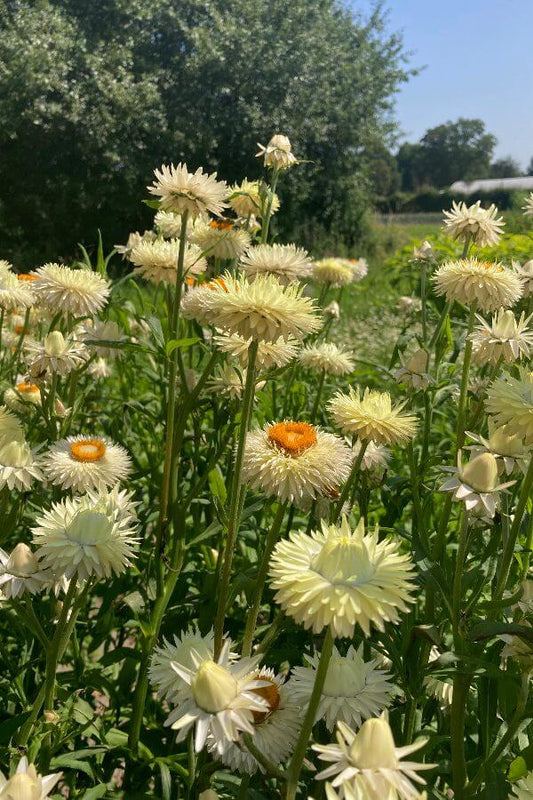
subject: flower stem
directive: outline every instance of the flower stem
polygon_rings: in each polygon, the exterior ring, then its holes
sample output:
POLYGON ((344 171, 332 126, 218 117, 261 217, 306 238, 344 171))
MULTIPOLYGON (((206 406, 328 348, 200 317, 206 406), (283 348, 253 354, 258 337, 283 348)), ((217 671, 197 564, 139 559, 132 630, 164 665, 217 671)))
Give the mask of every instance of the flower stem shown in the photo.
POLYGON ((331 627, 328 627, 322 648, 321 654, 309 703, 296 746, 287 771, 287 785, 284 800, 294 800, 297 790, 299 777, 314 724, 322 693, 332 653, 334 640, 331 627))
POLYGON ((236 538, 239 526, 243 497, 241 499, 242 467, 246 437, 252 415, 255 385, 255 367, 258 348, 258 341, 252 340, 249 348, 246 381, 244 391, 238 441, 233 473, 230 503, 226 541, 224 550, 218 604, 214 627, 214 648, 215 658, 219 656, 222 646, 223 633, 225 614, 229 596, 232 562, 236 538))
POLYGON ((368 441, 360 441, 360 449, 352 467, 351 473, 344 486, 336 506, 332 522, 336 523, 341 515, 343 506, 351 491, 360 470, 364 455, 368 445, 368 441))
POLYGON ((245 657, 251 654, 253 639, 265 584, 271 555, 279 536, 279 532, 282 524, 287 504, 286 502, 280 504, 265 542, 265 547, 257 575, 255 581, 255 586, 250 608, 248 613, 242 648, 242 656, 245 657))
POLYGON ((279 169, 274 169, 273 171, 269 197, 264 216, 262 220, 261 235, 261 243, 263 244, 268 241, 268 237, 270 221, 272 214, 272 206, 279 175, 279 169))
POLYGON ((472 332, 474 326, 477 303, 474 301, 471 306, 469 316, 465 345, 460 394, 458 412, 457 428, 456 447, 456 452, 461 448, 464 442, 465 434, 465 423, 468 388, 468 381, 470 365, 471 361, 473 344, 469 337, 472 332))

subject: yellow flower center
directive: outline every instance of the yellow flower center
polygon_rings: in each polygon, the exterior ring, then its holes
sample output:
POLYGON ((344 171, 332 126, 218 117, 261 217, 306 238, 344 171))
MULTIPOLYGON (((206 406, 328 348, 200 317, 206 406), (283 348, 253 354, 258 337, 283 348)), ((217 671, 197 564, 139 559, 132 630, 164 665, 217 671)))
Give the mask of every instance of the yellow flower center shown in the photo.
POLYGON ((70 443, 71 455, 75 460, 83 462, 93 462, 101 460, 104 456, 106 452, 106 445, 100 440, 87 439, 70 443))
POLYGON ((293 456, 299 455, 314 445, 317 440, 317 435, 316 430, 312 425, 302 422, 281 422, 270 427, 267 432, 269 441, 275 446, 280 448, 287 454, 293 456))
POLYGON ((267 701, 269 707, 268 711, 252 711, 255 724, 261 723, 269 714, 273 712, 279 707, 280 699, 279 689, 275 681, 266 676, 258 676, 258 679, 269 682, 267 686, 257 687, 251 691, 267 701))
POLYGON ((24 394, 28 394, 39 393, 39 388, 36 384, 29 382, 21 382, 16 384, 16 388, 19 393, 24 394))
POLYGON ((231 220, 212 220, 208 223, 210 227, 217 230, 230 230, 233 228, 233 224, 231 220))

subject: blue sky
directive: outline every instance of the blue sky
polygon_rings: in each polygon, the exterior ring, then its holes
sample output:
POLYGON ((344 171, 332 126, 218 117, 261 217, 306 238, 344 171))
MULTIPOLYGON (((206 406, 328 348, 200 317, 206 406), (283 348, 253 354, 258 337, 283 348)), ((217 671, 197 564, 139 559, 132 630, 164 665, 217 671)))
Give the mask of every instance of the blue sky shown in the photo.
MULTIPOLYGON (((389 12, 389 29, 403 31, 406 49, 413 51, 411 65, 426 68, 403 88, 397 99, 397 116, 406 140, 417 141, 428 127, 460 117, 480 118, 498 139, 496 156, 512 155, 525 168, 533 154, 533 0, 384 0, 389 12)), ((373 5, 372 0, 347 0, 347 4, 357 11, 367 12, 373 5)))

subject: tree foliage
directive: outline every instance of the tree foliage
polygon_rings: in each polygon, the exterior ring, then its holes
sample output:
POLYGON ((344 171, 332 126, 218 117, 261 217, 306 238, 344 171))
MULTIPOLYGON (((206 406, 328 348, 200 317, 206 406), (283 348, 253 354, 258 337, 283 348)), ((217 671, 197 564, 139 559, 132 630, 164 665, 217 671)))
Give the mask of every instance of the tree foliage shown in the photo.
POLYGON ((380 3, 368 19, 349 14, 338 0, 242 0, 229 4, 220 0, 104 0, 41 0, 3 0, 0 4, 0 185, 0 230, 6 255, 30 264, 37 259, 69 258, 78 241, 93 242, 100 227, 106 244, 123 240, 130 229, 148 224, 137 198, 160 162, 186 160, 191 167, 202 165, 231 181, 244 174, 257 176, 260 166, 253 158, 254 147, 279 131, 291 137, 296 154, 309 163, 286 183, 286 226, 279 234, 312 241, 320 230, 353 241, 357 236, 369 182, 369 161, 364 153, 369 142, 388 141, 395 130, 391 114, 393 94, 407 75, 400 37, 389 33, 380 3))

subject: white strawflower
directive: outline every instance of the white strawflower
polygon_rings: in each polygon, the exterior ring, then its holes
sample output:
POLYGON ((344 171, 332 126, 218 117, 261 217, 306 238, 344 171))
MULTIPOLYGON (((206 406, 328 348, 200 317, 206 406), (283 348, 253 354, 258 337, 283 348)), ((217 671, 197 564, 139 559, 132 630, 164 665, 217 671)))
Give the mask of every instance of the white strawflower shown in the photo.
POLYGON ((203 325, 211 325, 247 339, 252 338, 260 341, 275 342, 281 337, 285 338, 292 336, 300 340, 307 334, 317 331, 320 327, 320 322, 313 300, 302 295, 302 288, 294 284, 282 286, 276 278, 270 275, 258 276, 252 283, 243 277, 236 278, 227 272, 223 278, 216 279, 208 284, 188 291, 182 302, 183 315, 187 318, 194 318, 203 325))
POLYGON ((462 465, 461 451, 459 451, 457 459, 457 468, 443 468, 453 473, 453 477, 447 481, 440 487, 440 491, 453 491, 453 500, 464 502, 466 510, 470 512, 479 511, 483 516, 494 517, 499 501, 499 493, 515 483, 513 481, 502 484, 498 483, 498 465, 493 453, 487 452, 471 456, 466 466, 462 465))
POLYGON ((524 206, 522 208, 524 212, 524 216, 533 216, 533 192, 530 192, 525 202, 524 206))
POLYGON ((351 267, 355 281, 359 281, 363 279, 368 273, 368 263, 365 258, 360 258, 356 259, 348 259, 348 262, 351 267))
POLYGON ((398 310, 402 313, 407 314, 414 314, 420 311, 422 306, 420 298, 415 298, 407 296, 400 296, 397 303, 398 310))
POLYGON ((340 315, 340 307, 337 301, 332 301, 323 309, 323 313, 330 316, 334 319, 339 319, 340 315))
MULTIPOLYGON (((273 366, 281 367, 287 365, 298 353, 298 342, 294 337, 290 336, 285 339, 281 336, 276 342, 259 342, 256 363, 257 367, 268 369, 273 366)), ((243 368, 248 364, 248 351, 252 340, 244 338, 236 334, 229 334, 221 332, 216 334, 213 338, 214 344, 221 350, 237 359, 243 368)))
MULTIPOLYGON (((428 694, 439 700, 442 706, 451 706, 453 697, 453 683, 433 677, 431 673, 424 678, 423 684, 428 694)), ((436 647, 432 647, 430 653, 428 664, 435 664, 441 655, 436 647)))
POLYGON ((55 263, 48 263, 36 270, 37 279, 32 284, 32 289, 36 293, 38 302, 53 310, 72 314, 78 317, 89 316, 97 313, 103 309, 107 303, 110 292, 109 282, 99 274, 89 269, 74 269, 55 263))
POLYGON ((329 402, 327 407, 337 427, 345 434, 357 435, 361 440, 371 440, 377 444, 392 444, 409 440, 415 435, 417 427, 417 421, 415 416, 401 413, 406 402, 393 406, 390 394, 366 388, 361 396, 359 389, 355 390, 350 386, 348 394, 338 392, 329 402))
POLYGON ((91 363, 88 368, 88 374, 94 377, 99 378, 107 378, 111 376, 112 372, 111 367, 105 358, 98 358, 91 363))
POLYGON ((66 375, 80 367, 89 359, 90 355, 85 345, 69 336, 65 338, 61 332, 56 330, 48 334, 42 342, 32 341, 27 343, 25 355, 30 376, 39 377, 48 372, 66 375))
MULTIPOLYGON (((156 283, 176 284, 180 243, 177 239, 170 240, 156 239, 152 241, 143 241, 130 252, 129 259, 135 265, 134 274, 138 274, 144 279, 156 283)), ((183 271, 184 275, 195 275, 202 274, 208 265, 199 247, 187 243, 185 249, 183 271)))
POLYGON ((38 385, 30 381, 26 381, 19 376, 14 388, 8 388, 4 394, 4 401, 9 408, 15 411, 20 411, 24 412, 28 411, 31 406, 41 406, 42 401, 40 389, 38 385))
POLYGON ((145 231, 142 235, 138 232, 133 232, 129 234, 126 245, 114 245, 114 249, 124 258, 128 258, 132 250, 136 247, 143 241, 153 241, 156 237, 156 233, 153 231, 145 231))
POLYGON ((306 250, 297 247, 293 244, 284 245, 278 244, 259 244, 247 251, 240 261, 240 268, 251 277, 266 274, 274 275, 284 284, 308 277, 311 272, 310 258, 306 250))
POLYGON ((476 454, 490 452, 497 460, 499 473, 510 475, 518 468, 525 474, 529 461, 531 448, 525 445, 521 436, 516 434, 510 434, 506 426, 496 427, 490 417, 488 423, 489 433, 488 438, 467 431, 467 435, 478 444, 466 447, 476 454))
MULTIPOLYGON (((287 760, 293 751, 301 726, 301 718, 298 705, 295 700, 293 681, 284 684, 281 676, 275 674, 272 669, 262 668, 255 673, 255 678, 264 681, 265 685, 252 691, 267 701, 269 711, 253 712, 254 744, 271 763, 277 765, 287 760)), ((238 772, 251 775, 258 771, 264 772, 264 770, 244 746, 237 742, 228 742, 219 757, 224 765, 238 772)), ((210 751, 216 751, 216 743, 212 737, 208 737, 208 747, 210 751)))
POLYGON ((434 253, 432 244, 428 240, 424 240, 420 245, 413 248, 413 258, 416 260, 423 261, 432 260, 434 253))
POLYGON ((246 368, 240 369, 234 365, 230 364, 225 364, 217 366, 208 382, 209 387, 215 395, 224 395, 234 399, 239 399, 242 395, 246 381, 247 372, 246 368))
POLYGON ((285 612, 306 628, 318 633, 329 625, 336 637, 352 637, 357 623, 362 629, 365 636, 369 636, 372 623, 378 630, 383 630, 385 621, 398 622, 400 611, 407 612, 407 603, 413 602, 410 593, 414 591, 413 566, 409 556, 399 554, 398 544, 389 538, 379 542, 377 527, 373 533, 365 534, 363 518, 352 532, 346 516, 340 526, 322 524, 322 530, 310 533, 292 532, 289 540, 277 543, 270 565, 271 586, 277 591, 275 598, 285 612))
POLYGON ((353 282, 355 278, 355 274, 351 264, 346 259, 330 257, 315 261, 312 266, 312 277, 318 283, 327 284, 334 288, 339 288, 353 282))
POLYGON ((331 786, 339 792, 327 792, 328 800, 335 798, 342 800, 418 800, 423 795, 414 787, 412 781, 425 786, 425 782, 416 772, 429 769, 437 765, 402 761, 403 758, 424 746, 428 740, 422 740, 404 747, 396 747, 391 730, 385 715, 365 721, 357 733, 343 722, 338 722, 337 740, 338 744, 320 745, 313 745, 313 749, 319 753, 319 759, 332 764, 317 775, 317 779, 333 778, 331 786))
POLYGON ((111 359, 121 357, 125 352, 119 347, 112 346, 111 342, 124 343, 128 341, 123 330, 115 321, 94 319, 84 325, 82 335, 85 345, 102 359, 111 359))
POLYGON ((513 798, 517 798, 517 800, 533 800, 533 771, 527 773, 524 777, 517 781, 512 787, 513 798))
POLYGON ((34 458, 35 453, 25 441, 16 440, 3 444, 0 448, 0 489, 6 487, 11 490, 15 489, 22 490, 29 489, 34 480, 43 481, 43 473, 34 458))
POLYGON ((28 282, 19 280, 15 274, 6 271, 0 274, 0 308, 4 311, 11 312, 19 308, 29 308, 35 303, 35 296, 28 282))
POLYGON ((244 229, 235 226, 234 220, 210 220, 198 226, 190 240, 195 243, 206 256, 211 256, 218 259, 239 259, 250 246, 251 240, 250 234, 244 229))
POLYGON ((32 552, 29 546, 24 543, 20 543, 15 546, 10 555, 0 548, 0 590, 5 598, 9 599, 18 597, 27 592, 31 594, 41 593, 51 578, 40 567, 36 554, 32 552))
MULTIPOLYGON (((387 468, 391 454, 389 449, 381 445, 376 445, 373 441, 369 440, 364 452, 360 467, 361 471, 370 471, 377 470, 381 471, 387 468)), ((360 440, 356 440, 352 449, 354 458, 358 458, 362 444, 360 440)))
POLYGON ((55 485, 81 493, 91 490, 102 491, 127 477, 131 470, 131 460, 123 447, 106 439, 91 438, 82 435, 68 437, 55 442, 44 456, 43 467, 48 479, 55 485))
POLYGON ((197 752, 203 749, 207 738, 211 734, 216 752, 221 755, 228 742, 237 740, 241 731, 254 734, 253 719, 254 712, 268 712, 268 702, 254 691, 266 683, 255 678, 252 671, 256 668, 256 659, 246 658, 231 664, 229 658, 230 642, 226 641, 217 662, 210 657, 206 658, 191 650, 192 667, 175 661, 171 662, 172 667, 185 684, 179 691, 176 699, 177 705, 164 724, 178 731, 178 741, 183 740, 191 728, 195 727, 194 745, 197 752))
POLYGON ((7 274, 13 274, 13 265, 8 261, 4 259, 0 259, 0 279, 7 274))
POLYGON ((474 258, 446 262, 436 271, 432 278, 436 295, 445 295, 449 302, 457 301, 466 305, 470 305, 476 302, 481 310, 486 312, 498 310, 500 307, 507 308, 514 305, 520 298, 522 294, 522 283, 516 272, 506 268, 501 264, 483 261, 474 258))
POLYGON ((42 777, 36 770, 34 764, 29 764, 28 760, 25 756, 20 759, 15 775, 10 778, 6 778, 0 771, 0 796, 1 800, 47 800, 58 782, 62 778, 62 773, 50 774, 42 777))
POLYGON ((428 361, 428 355, 426 351, 420 348, 414 352, 400 369, 394 371, 393 375, 399 384, 403 384, 416 391, 426 388, 432 381, 431 376, 427 373, 428 361))
MULTIPOLYGON (((261 216, 263 212, 259 181, 251 181, 244 179, 240 184, 236 184, 230 187, 228 199, 229 204, 238 217, 245 219, 252 216, 261 216)), ((279 209, 280 205, 279 199, 276 193, 273 193, 270 211, 271 215, 276 213, 279 209)))
POLYGON ((479 363, 496 365, 501 361, 510 364, 523 356, 527 359, 533 350, 533 330, 528 325, 533 315, 526 317, 524 312, 516 319, 512 311, 501 308, 492 318, 491 323, 486 322, 481 316, 475 315, 480 323, 469 336, 473 344, 473 358, 479 363))
POLYGON ((459 239, 464 242, 471 241, 480 247, 497 245, 503 231, 504 222, 502 217, 497 217, 498 211, 497 207, 493 204, 487 209, 482 208, 480 200, 469 206, 463 201, 459 203, 453 201, 452 210, 443 212, 445 218, 444 223, 446 232, 454 238, 459 239))
POLYGON ((512 262, 512 267, 522 282, 523 296, 526 297, 533 295, 533 260, 529 260, 522 265, 517 262, 512 262))
POLYGON ((12 441, 24 441, 24 433, 20 421, 17 416, 10 411, 6 406, 0 406, 0 446, 1 446, 12 441))
MULTIPOLYGON (((157 690, 157 696, 172 703, 177 702, 179 691, 187 685, 172 667, 172 662, 176 662, 190 669, 194 669, 193 653, 204 659, 213 659, 214 639, 212 630, 204 637, 197 628, 192 628, 178 636, 174 635, 173 642, 163 639, 163 644, 155 648, 149 671, 150 680, 157 690)), ((228 660, 233 661, 238 657, 230 652, 228 660)))
POLYGON ((352 372, 355 368, 355 364, 353 360, 352 355, 343 348, 333 343, 325 342, 317 344, 305 346, 301 351, 299 357, 300 363, 305 367, 337 376, 341 376, 352 372))
POLYGON ((32 529, 34 546, 38 547, 37 556, 45 569, 49 569, 57 577, 64 576, 70 580, 76 573, 79 580, 85 580, 94 575, 101 579, 121 574, 131 563, 133 548, 139 540, 135 537, 137 526, 131 503, 117 500, 116 492, 98 494, 90 492, 84 496, 64 499, 60 502, 52 504, 51 509, 38 516, 32 529))
POLYGON ((507 373, 494 381, 488 388, 488 396, 485 404, 487 412, 494 417, 495 425, 506 426, 509 434, 515 434, 525 439, 526 446, 533 444, 533 372, 521 367, 518 379, 507 373))
POLYGON ((285 421, 247 433, 242 469, 243 478, 254 489, 273 497, 299 505, 306 500, 328 495, 348 478, 352 462, 352 453, 343 440, 333 434, 327 433, 307 423, 285 421))
MULTIPOLYGON (((154 226, 159 234, 166 239, 177 239, 180 237, 182 224, 182 219, 181 215, 170 211, 158 210, 154 218, 154 226)), ((189 225, 188 229, 187 233, 189 233, 189 225)))
POLYGON ((271 138, 266 147, 257 142, 257 145, 260 149, 255 157, 263 157, 264 166, 280 170, 288 168, 297 163, 297 159, 292 152, 290 140, 285 135, 277 134, 271 138))
POLYGON ((204 173, 203 169, 199 168, 193 173, 189 172, 186 164, 179 163, 176 168, 173 164, 162 166, 160 170, 154 170, 155 180, 152 186, 147 187, 149 192, 159 198, 161 209, 180 214, 187 212, 192 219, 202 214, 211 213, 216 216, 220 216, 226 205, 224 201, 227 194, 227 186, 225 182, 217 180, 217 173, 210 174, 204 173))
MULTIPOLYGON (((388 673, 378 669, 376 660, 364 662, 361 645, 357 650, 351 645, 344 657, 334 646, 315 720, 324 719, 328 730, 332 731, 339 720, 351 726, 359 728, 364 720, 380 714, 391 703, 391 697, 397 690, 388 680, 388 673)), ((303 707, 307 706, 312 692, 319 661, 319 655, 305 657, 309 667, 294 667, 293 672, 293 693, 295 698, 303 707)))

